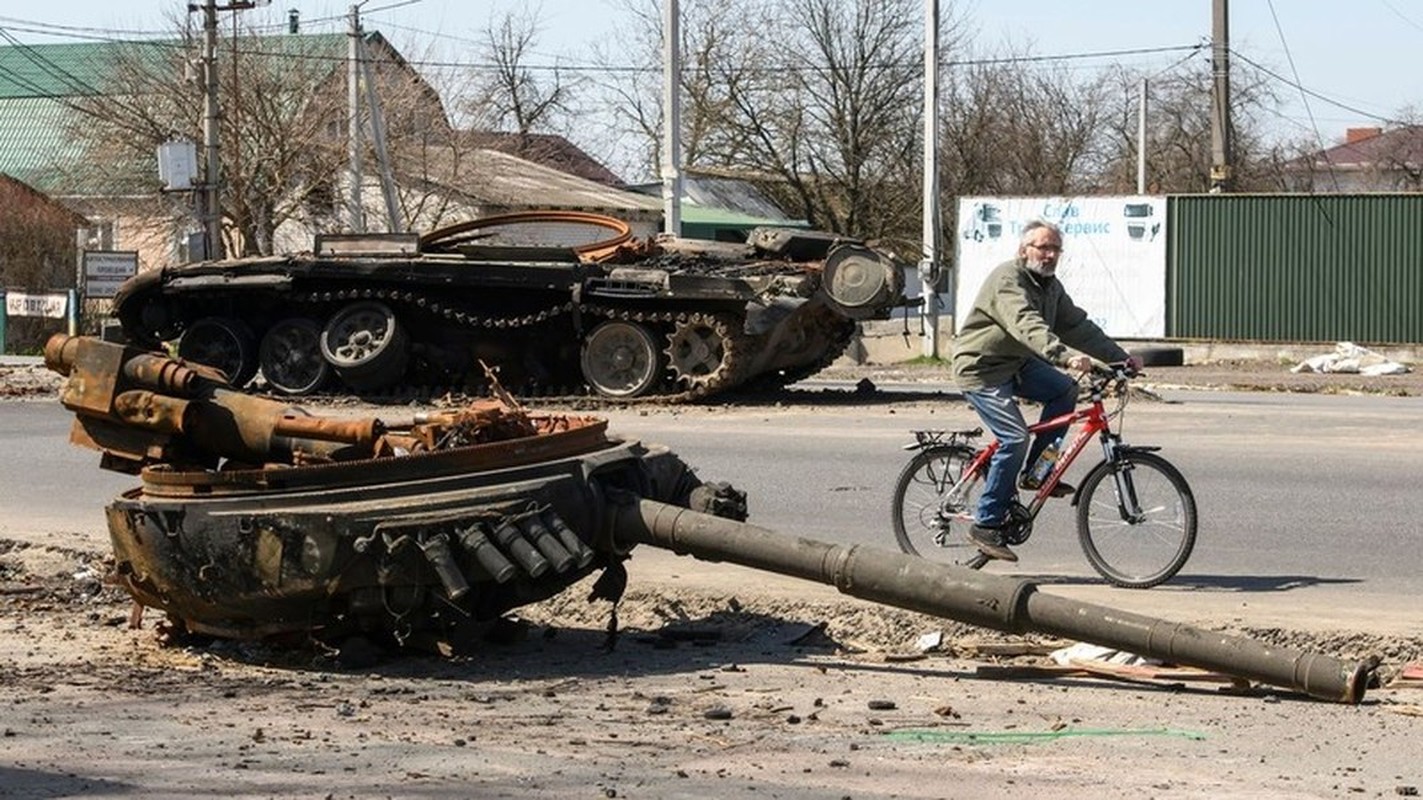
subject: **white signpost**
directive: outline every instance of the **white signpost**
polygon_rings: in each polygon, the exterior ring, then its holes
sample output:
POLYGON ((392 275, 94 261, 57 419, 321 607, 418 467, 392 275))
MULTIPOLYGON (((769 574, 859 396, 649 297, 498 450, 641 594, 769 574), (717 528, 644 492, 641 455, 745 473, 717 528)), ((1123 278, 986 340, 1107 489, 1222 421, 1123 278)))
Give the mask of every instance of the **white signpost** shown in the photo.
POLYGON ((91 251, 87 250, 82 253, 85 279, 85 298, 90 299, 113 298, 120 284, 137 273, 138 260, 137 253, 133 251, 91 251))
POLYGON ((69 295, 65 292, 31 293, 10 290, 5 292, 4 297, 6 315, 16 317, 37 317, 63 319, 67 316, 69 295))

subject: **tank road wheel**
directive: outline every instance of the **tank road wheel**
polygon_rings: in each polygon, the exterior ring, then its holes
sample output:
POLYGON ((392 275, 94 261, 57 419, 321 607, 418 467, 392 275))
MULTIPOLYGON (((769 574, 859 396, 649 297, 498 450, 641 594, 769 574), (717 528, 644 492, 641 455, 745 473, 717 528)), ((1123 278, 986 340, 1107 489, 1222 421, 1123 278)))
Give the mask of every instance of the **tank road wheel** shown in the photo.
POLYGON ((403 375, 408 359, 408 336, 392 309, 377 301, 359 301, 346 306, 331 317, 325 325, 320 338, 321 353, 350 388, 359 391, 382 389, 398 382, 403 375))
POLYGON ((712 385, 720 381, 727 367, 734 345, 732 341, 731 325, 725 319, 709 315, 697 314, 679 323, 668 337, 669 345, 666 351, 671 369, 676 379, 685 383, 690 388, 712 385))
POLYGON ((239 320, 216 316, 199 319, 187 328, 179 342, 177 353, 180 359, 205 365, 220 370, 234 387, 242 387, 255 375, 257 368, 255 338, 249 327, 239 320))
POLYGON ((294 396, 307 395, 317 390, 330 377, 331 367, 321 352, 321 328, 312 319, 293 317, 280 321, 271 327, 262 339, 259 349, 259 361, 262 374, 272 389, 282 394, 294 396))
POLYGON ((641 324, 621 321, 608 321, 599 325, 588 334, 583 344, 580 362, 584 379, 597 393, 611 397, 624 398, 637 397, 649 392, 656 384, 660 376, 660 357, 653 334, 641 324))

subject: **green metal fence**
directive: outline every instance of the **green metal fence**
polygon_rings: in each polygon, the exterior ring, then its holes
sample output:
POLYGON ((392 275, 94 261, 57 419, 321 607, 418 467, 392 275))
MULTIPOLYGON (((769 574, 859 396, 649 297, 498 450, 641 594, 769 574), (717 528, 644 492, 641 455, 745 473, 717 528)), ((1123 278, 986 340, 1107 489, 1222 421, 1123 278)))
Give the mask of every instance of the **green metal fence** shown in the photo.
POLYGON ((1423 194, 1371 194, 1367 195, 1209 195, 1173 196, 1168 199, 1167 290, 1167 334, 1174 338, 1271 341, 1348 341, 1385 344, 1423 343, 1423 194))

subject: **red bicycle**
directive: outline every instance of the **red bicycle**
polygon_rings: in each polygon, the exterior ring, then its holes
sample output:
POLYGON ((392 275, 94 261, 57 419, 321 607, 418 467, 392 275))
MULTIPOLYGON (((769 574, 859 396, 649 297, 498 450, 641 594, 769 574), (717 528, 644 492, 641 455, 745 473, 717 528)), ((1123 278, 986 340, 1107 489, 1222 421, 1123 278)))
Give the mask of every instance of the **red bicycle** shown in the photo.
MULTIPOLYGON (((1190 487, 1178 469, 1156 453, 1159 447, 1128 445, 1119 434, 1131 376, 1123 364, 1085 374, 1090 405, 1029 427, 1033 433, 1082 423, 1026 506, 1015 500, 1003 533, 1007 545, 1023 545, 1032 533, 1034 520, 1071 464, 1094 437, 1099 441, 1105 459, 1089 471, 1070 500, 1075 507, 1079 541, 1091 566, 1111 584, 1128 588, 1149 588, 1170 579, 1184 566, 1194 547, 1197 529, 1196 505, 1190 487), (1107 412, 1104 399, 1111 393, 1118 399, 1115 409, 1107 412)), ((990 459, 1000 445, 996 440, 977 450, 972 443, 984 432, 979 430, 914 430, 915 442, 904 448, 917 451, 898 477, 892 502, 893 528, 903 552, 980 569, 988 560, 968 538, 990 459)))

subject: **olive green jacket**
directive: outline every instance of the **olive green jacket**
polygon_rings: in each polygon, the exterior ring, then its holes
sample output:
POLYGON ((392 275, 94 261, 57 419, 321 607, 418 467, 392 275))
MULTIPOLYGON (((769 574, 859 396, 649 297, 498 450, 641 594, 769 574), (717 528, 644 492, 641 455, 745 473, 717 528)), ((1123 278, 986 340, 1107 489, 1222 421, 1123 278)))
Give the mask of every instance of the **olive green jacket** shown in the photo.
POLYGON ((962 325, 955 341, 952 368, 953 379, 960 390, 980 390, 1008 382, 1030 358, 1040 358, 1062 368, 1072 354, 1070 347, 1104 362, 1124 361, 1129 355, 1087 317, 1087 313, 1075 305, 1055 277, 1042 277, 1029 270, 1021 257, 999 265, 987 277, 962 325))

